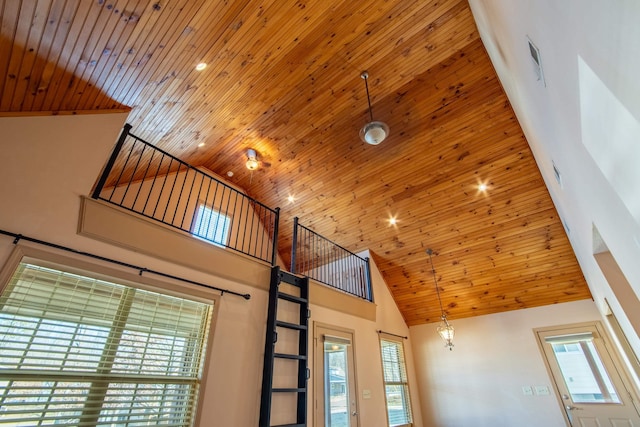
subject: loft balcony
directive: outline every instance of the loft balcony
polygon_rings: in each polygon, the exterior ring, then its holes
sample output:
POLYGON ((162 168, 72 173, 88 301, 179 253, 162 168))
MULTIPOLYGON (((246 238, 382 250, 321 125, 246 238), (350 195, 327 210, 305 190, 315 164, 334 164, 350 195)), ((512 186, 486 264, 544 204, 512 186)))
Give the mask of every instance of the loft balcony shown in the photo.
POLYGON ((351 252, 294 220, 291 264, 287 269, 278 254, 279 208, 272 208, 247 195, 242 190, 223 181, 210 171, 192 166, 134 135, 126 124, 89 199, 83 199, 80 226, 80 233, 185 265, 189 267, 233 278, 251 284, 260 283, 269 284, 268 269, 256 269, 256 264, 269 267, 277 265, 294 273, 309 277, 326 287, 358 298, 364 301, 372 301, 369 260, 351 252))

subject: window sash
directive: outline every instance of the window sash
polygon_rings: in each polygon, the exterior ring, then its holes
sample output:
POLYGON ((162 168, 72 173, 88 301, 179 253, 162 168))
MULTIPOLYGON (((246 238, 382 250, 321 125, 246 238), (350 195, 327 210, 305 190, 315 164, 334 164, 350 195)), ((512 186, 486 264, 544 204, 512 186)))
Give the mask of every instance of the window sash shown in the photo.
POLYGON ((76 425, 191 425, 195 414, 195 407, 213 304, 187 300, 30 264, 21 263, 0 298, 0 408, 0 424, 10 423, 16 426, 53 423, 59 420, 76 425))
POLYGON ((412 421, 412 416, 404 351, 402 342, 381 337, 380 339, 383 373, 383 378, 388 419, 388 424, 390 427, 411 425, 412 421))

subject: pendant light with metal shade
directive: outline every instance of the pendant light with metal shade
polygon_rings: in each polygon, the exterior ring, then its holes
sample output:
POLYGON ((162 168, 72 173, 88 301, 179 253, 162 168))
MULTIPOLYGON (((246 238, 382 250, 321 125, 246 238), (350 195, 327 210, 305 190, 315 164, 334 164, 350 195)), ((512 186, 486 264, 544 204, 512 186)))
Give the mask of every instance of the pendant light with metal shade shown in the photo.
POLYGON ((372 145, 379 145, 389 134, 389 127, 386 123, 379 121, 375 121, 373 117, 368 85, 368 71, 362 71, 361 78, 365 80, 365 84, 368 102, 369 112, 371 121, 364 126, 360 131, 360 137, 365 142, 372 145))

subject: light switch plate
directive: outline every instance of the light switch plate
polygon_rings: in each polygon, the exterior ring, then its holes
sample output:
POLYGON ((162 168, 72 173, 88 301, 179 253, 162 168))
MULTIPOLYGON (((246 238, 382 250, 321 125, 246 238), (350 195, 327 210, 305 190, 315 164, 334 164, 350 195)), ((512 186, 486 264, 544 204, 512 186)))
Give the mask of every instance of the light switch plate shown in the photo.
POLYGON ((523 386, 522 389, 523 395, 527 396, 531 396, 534 394, 531 386, 523 386))
POLYGON ((536 395, 548 395, 550 394, 549 389, 547 386, 535 386, 535 391, 536 395))
POLYGON ((363 390, 362 395, 363 395, 363 399, 370 399, 371 397, 371 390, 365 389, 367 390, 363 390))

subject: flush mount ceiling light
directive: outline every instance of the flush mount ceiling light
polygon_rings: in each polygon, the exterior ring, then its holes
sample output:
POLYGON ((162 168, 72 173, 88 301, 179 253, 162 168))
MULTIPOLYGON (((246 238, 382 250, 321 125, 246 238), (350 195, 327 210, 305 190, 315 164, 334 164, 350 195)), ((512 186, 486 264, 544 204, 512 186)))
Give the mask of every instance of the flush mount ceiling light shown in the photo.
POLYGON ((364 126, 360 131, 360 137, 365 142, 372 145, 378 145, 389 135, 389 128, 387 124, 383 122, 374 120, 373 117, 368 85, 368 72, 363 70, 361 77, 365 82, 370 117, 371 121, 364 126))
POLYGON ((252 149, 248 149, 247 152, 247 160, 245 164, 247 168, 251 171, 255 170, 258 168, 259 164, 256 151, 252 149))
POLYGON ((449 348, 449 350, 452 350, 454 346, 453 342, 454 332, 455 332, 453 327, 448 321, 442 305, 435 270, 433 266, 432 253, 433 253, 432 249, 427 249, 426 252, 429 255, 436 292, 441 312, 441 318, 442 320, 440 324, 437 328, 438 333, 445 342, 445 347, 449 348))

